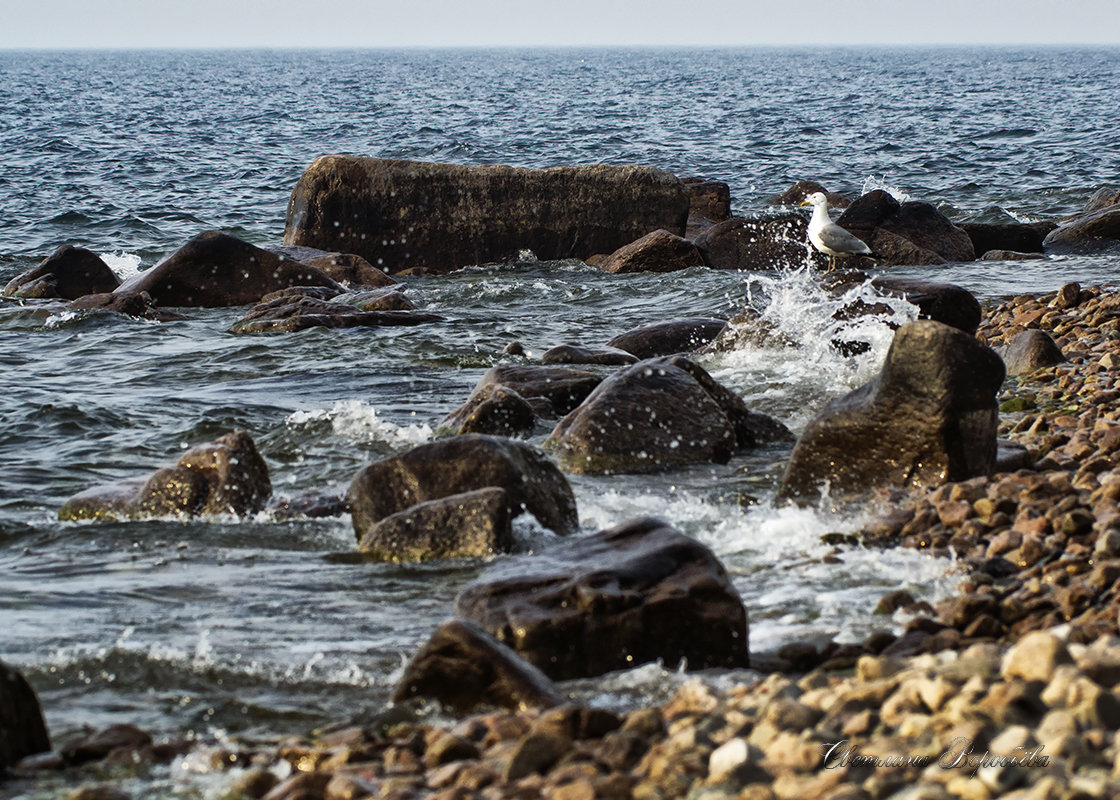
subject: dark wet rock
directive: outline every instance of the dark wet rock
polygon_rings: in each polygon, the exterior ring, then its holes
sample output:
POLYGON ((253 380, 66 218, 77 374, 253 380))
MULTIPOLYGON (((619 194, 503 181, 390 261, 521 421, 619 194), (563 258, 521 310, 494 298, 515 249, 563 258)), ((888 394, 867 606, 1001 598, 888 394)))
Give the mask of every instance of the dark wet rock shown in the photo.
POLYGON ((195 447, 181 457, 175 466, 160 469, 148 478, 124 481, 88 490, 68 500, 59 511, 59 518, 65 520, 116 520, 158 516, 189 516, 227 514, 242 516, 261 510, 272 491, 267 467, 248 433, 238 430, 219 438, 213 442, 195 447))
POLYGON ((697 177, 690 177, 681 179, 689 191, 690 201, 689 218, 697 217, 715 222, 723 221, 731 216, 731 200, 729 184, 721 181, 697 177))
POLYGON ((899 203, 886 191, 874 190, 854 201, 835 222, 867 243, 875 254, 880 266, 903 265, 926 265, 975 260, 976 252, 968 235, 928 203, 916 202, 899 203))
POLYGON ((1007 472, 1014 472, 1020 469, 1032 469, 1034 465, 1034 458, 1026 447, 1008 440, 998 439, 996 457, 992 472, 998 473, 1007 472))
POLYGON ((1000 354, 1003 359, 1008 375, 1026 375, 1040 368, 1061 363, 1067 359, 1061 349, 1048 333, 1039 329, 1029 329, 1020 332, 1013 337, 1005 348, 1001 349, 1000 354))
POLYGON ((295 246, 273 246, 265 249, 316 268, 340 284, 352 289, 375 287, 386 287, 397 283, 385 271, 376 267, 360 256, 352 253, 329 252, 315 248, 295 246))
POLYGON ((610 365, 629 365, 635 363, 639 360, 635 355, 619 348, 606 346, 590 345, 582 345, 571 343, 566 343, 552 348, 542 354, 541 361, 545 364, 587 364, 610 365))
POLYGON ((514 545, 508 496, 502 488, 490 487, 419 503, 380 520, 368 529, 359 542, 359 550, 378 560, 393 562, 417 562, 438 559, 465 558, 480 558, 511 551, 514 545))
POLYGON ((706 371, 681 356, 640 362, 607 378, 579 407, 561 420, 544 444, 556 450, 562 468, 575 473, 624 473, 657 470, 690 463, 725 463, 737 449, 793 438, 785 427, 768 416, 750 411, 739 397, 717 383, 706 371))
POLYGON ((85 295, 70 302, 67 307, 72 310, 108 311, 142 319, 161 321, 171 321, 185 319, 180 315, 164 311, 155 306, 150 296, 145 292, 129 292, 125 293, 98 293, 85 295))
POLYGON ((498 384, 486 384, 477 388, 465 404, 449 414, 437 425, 437 432, 455 435, 476 433, 515 437, 531 433, 535 425, 537 416, 532 405, 515 390, 498 384))
POLYGON ((318 158, 305 172, 294 189, 288 207, 285 244, 353 252, 394 273, 412 267, 444 273, 464 266, 507 260, 527 248, 542 260, 573 258, 584 259, 596 253, 608 253, 659 228, 683 235, 690 203, 688 190, 674 175, 651 167, 602 165, 525 169, 502 166, 467 166, 333 155, 318 158))
POLYGON ((442 624, 411 659, 394 691, 393 702, 401 702, 416 698, 436 700, 448 709, 460 713, 467 713, 481 706, 494 706, 515 709, 554 707, 564 702, 564 696, 544 673, 474 623, 464 620, 452 620, 442 624))
POLYGON ((808 242, 808 220, 800 214, 787 214, 779 217, 760 219, 748 219, 736 217, 720 222, 696 237, 694 241, 706 264, 711 268, 735 270, 769 270, 800 267, 810 263, 819 267, 827 266, 827 258, 818 253, 808 242))
POLYGON ((643 237, 620 248, 597 262, 595 266, 603 271, 616 274, 642 272, 670 272, 704 265, 704 261, 696 247, 691 241, 662 229, 650 233, 643 237))
POLYGON ((920 318, 940 322, 970 334, 975 333, 980 323, 982 314, 980 304, 972 293, 962 287, 952 284, 889 276, 878 276, 871 283, 880 293, 902 298, 919 307, 920 318))
POLYGON ((1045 254, 1037 252, 1028 252, 1028 253, 1006 250, 989 250, 979 256, 979 260, 988 261, 1011 261, 1044 260, 1048 257, 1045 254))
POLYGON ((23 675, 0 660, 0 775, 25 757, 48 751, 51 747, 48 733, 37 695, 23 675))
POLYGON ((160 307, 226 307, 256 303, 264 294, 293 286, 323 286, 343 291, 337 283, 315 268, 273 253, 221 232, 209 231, 195 237, 154 267, 138 274, 121 285, 117 292, 147 292, 160 307))
POLYGON ((76 765, 103 760, 117 749, 139 750, 152 744, 152 737, 146 732, 132 725, 126 724, 116 724, 95 732, 62 748, 61 755, 67 764, 76 765))
POLYGON ((349 513, 349 507, 346 496, 346 487, 331 489, 317 489, 308 491, 293 497, 275 498, 269 505, 267 510, 273 518, 280 520, 303 518, 308 519, 340 516, 349 513))
POLYGON ((995 461, 998 418, 996 394, 1004 378, 1004 366, 996 353, 967 334, 937 322, 919 321, 903 326, 896 333, 881 373, 872 382, 828 404, 807 426, 794 449, 779 490, 782 497, 811 500, 827 485, 834 496, 862 493, 879 486, 930 486, 991 473, 995 461))
POLYGON ((982 316, 980 304, 972 293, 958 285, 887 275, 880 275, 873 278, 867 273, 860 270, 839 270, 820 276, 821 286, 837 297, 869 280, 879 296, 903 299, 919 308, 919 318, 941 322, 968 333, 976 333, 982 316))
POLYGON ((543 452, 525 443, 499 437, 469 434, 422 445, 407 452, 375 463, 360 471, 351 484, 348 496, 356 535, 359 539, 380 520, 421 503, 488 487, 498 487, 506 490, 511 517, 527 510, 544 526, 559 534, 568 534, 575 530, 578 522, 574 495, 566 478, 543 452))
POLYGON ((384 288, 360 293, 348 298, 348 302, 362 311, 406 311, 415 310, 415 306, 403 293, 395 289, 384 288))
POLYGON ((120 281, 107 264, 92 251, 68 245, 62 245, 36 267, 17 276, 8 282, 3 291, 3 295, 26 298, 57 298, 74 300, 85 295, 112 292, 120 285, 120 281))
POLYGON ((345 295, 342 287, 314 286, 291 286, 267 293, 260 298, 257 304, 265 304, 282 298, 295 299, 303 297, 326 301, 345 295))
POLYGON ((378 311, 364 311, 345 303, 318 299, 301 294, 293 296, 282 296, 256 305, 243 317, 232 324, 228 332, 236 334, 246 334, 294 332, 314 327, 339 328, 397 326, 413 326, 446 320, 435 314, 398 310, 378 311))
POLYGON ((1113 187, 1102 187, 1093 194, 1083 209, 1083 213, 1090 213, 1101 209, 1120 204, 1120 191, 1113 187))
MULTIPOLYGON (((579 405, 603 379, 602 375, 591 371, 551 365, 501 365, 490 369, 482 376, 472 391, 472 399, 480 394, 488 387, 504 387, 513 391, 530 403, 536 398, 546 399, 553 413, 564 415, 579 405)), ((463 408, 469 407, 473 403, 469 400, 463 408)), ((452 412, 452 416, 459 414, 461 410, 452 412)))
POLYGON ((1054 249, 1066 252, 1090 252, 1115 247, 1120 243, 1120 204, 1107 204, 1096 207, 1061 223, 1044 238, 1044 246, 1048 249, 1054 249))
POLYGON ((748 666, 748 619, 740 598, 719 561, 709 549, 657 519, 642 518, 548 549, 548 558, 520 558, 505 563, 462 591, 456 601, 456 613, 482 627, 554 680, 594 676, 660 659, 670 668, 684 659, 690 669, 748 666))
POLYGON ((726 320, 703 317, 677 319, 646 325, 625 332, 611 339, 607 345, 630 353, 640 359, 644 359, 696 351, 713 341, 726 326, 726 320))
POLYGON ((985 254, 992 250, 1012 251, 1022 253, 1043 253, 1043 239, 1056 226, 1052 223, 984 223, 962 222, 956 225, 967 234, 972 242, 975 254, 985 254))
POLYGON ((843 209, 847 208, 852 202, 847 196, 829 192, 818 182, 804 180, 797 182, 783 193, 770 197, 768 203, 775 205, 789 205, 800 206, 810 194, 820 193, 826 196, 830 208, 843 209))

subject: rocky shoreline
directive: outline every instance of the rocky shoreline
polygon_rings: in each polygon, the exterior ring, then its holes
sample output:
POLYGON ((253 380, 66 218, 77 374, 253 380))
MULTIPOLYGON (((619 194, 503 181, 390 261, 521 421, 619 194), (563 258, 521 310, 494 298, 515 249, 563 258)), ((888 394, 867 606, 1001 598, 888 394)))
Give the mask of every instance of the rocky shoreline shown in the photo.
POLYGON ((862 532, 863 546, 908 546, 945 556, 954 550, 968 572, 956 595, 934 609, 905 596, 885 596, 878 611, 900 613, 910 620, 902 637, 883 636, 838 660, 836 651, 808 654, 769 673, 762 657, 758 683, 730 686, 700 677, 689 680, 668 703, 623 714, 571 706, 486 712, 439 724, 408 721, 371 728, 339 728, 265 749, 240 751, 196 743, 154 745, 141 732, 101 731, 101 742, 26 760, 14 772, 25 777, 64 767, 76 800, 125 798, 118 779, 175 759, 176 769, 228 772, 225 796, 291 800, 298 798, 558 798, 820 798, 850 800, 885 798, 1010 798, 1034 800, 1113 796, 1120 793, 1120 638, 1116 637, 1120 599, 1120 470, 1112 458, 1120 443, 1114 382, 1120 363, 1120 292, 1070 286, 1050 295, 1018 297, 986 310, 977 337, 995 347, 1004 346, 1023 330, 1045 330, 1060 348, 1066 360, 1013 377, 1001 390, 1000 434, 1026 447, 1034 466, 882 498, 891 509, 862 532))
MULTIPOLYGON (((311 739, 242 750, 195 742, 153 744, 149 734, 121 724, 44 755, 0 729, 1 766, 20 778, 61 773, 77 800, 119 800, 117 779, 172 762, 176 770, 224 773, 225 797, 277 800, 532 798, 825 798, 829 800, 1015 797, 1028 800, 1120 794, 1120 588, 1120 431, 1114 383, 1120 364, 1120 293, 1070 284, 1050 295, 1018 297, 984 312, 960 286, 881 279, 854 271, 824 277, 839 296, 845 281, 913 299, 923 318, 899 328, 878 378, 826 406, 797 441, 777 496, 812 503, 827 489, 836 503, 873 501, 883 512, 860 532, 828 537, 839 562, 849 547, 911 547, 958 560, 966 572, 957 594, 933 607, 900 591, 883 597, 876 610, 906 624, 901 636, 880 632, 861 644, 789 645, 774 653, 750 652, 748 612, 712 551, 653 517, 633 519, 550 551, 551 566, 510 558, 504 577, 487 576, 459 593, 456 614, 415 657, 395 695, 403 722, 324 730, 311 739), (685 660, 695 669, 751 666, 760 680, 732 687, 709 675, 691 680, 667 703, 622 714, 570 705, 552 681, 599 675, 634 664, 685 660), (435 724, 413 714, 413 697, 472 712, 478 704, 510 707, 435 724)), ((727 463, 733 452, 794 439, 782 423, 752 410, 685 355, 725 335, 760 335, 749 313, 740 323, 698 317, 645 326, 606 342, 558 345, 544 364, 493 368, 440 427, 449 436, 375 463, 358 474, 345 498, 313 494, 293 505, 351 515, 359 551, 386 562, 484 556, 513 549, 510 519, 525 511, 561 537, 578 528, 574 496, 563 473, 637 473, 689 463, 727 463), (530 434, 544 421, 559 467, 538 448, 508 437, 530 434), (619 366, 610 376, 554 363, 619 366)), ((282 333, 304 329, 441 323, 444 317, 417 311, 371 261, 383 261, 375 241, 358 257, 306 248, 366 241, 358 229, 331 240, 330 213, 385 203, 353 180, 342 198, 298 186, 289 211, 288 250, 268 251, 220 233, 201 234, 149 271, 120 286, 92 253, 65 248, 7 286, 7 294, 167 320, 158 309, 257 305, 230 333, 282 333)), ((809 262, 799 215, 757 221, 730 218, 718 182, 683 183, 667 173, 645 170, 639 188, 662 198, 667 229, 634 239, 650 220, 622 218, 598 229, 579 207, 556 209, 557 231, 533 233, 559 248, 549 257, 580 257, 611 272, 688 268, 772 268, 788 255, 809 262)), ((144 477, 78 494, 59 511, 64 521, 257 514, 271 498, 268 470, 247 433, 235 431, 144 477)), ((899 203, 880 190, 851 203, 840 220, 899 265, 972 261, 986 245, 1031 249, 1116 237, 1120 206, 1112 194, 1062 226, 958 229, 927 203, 899 203)), ((526 174, 434 166, 420 177, 437 183, 448 170, 464 185, 524 201, 532 181, 551 180, 558 197, 589 180, 633 190, 630 172, 608 169, 526 174)), ((503 229, 473 236, 454 228, 421 242, 390 231, 397 275, 444 271, 429 259, 447 241, 486 242, 486 248, 456 255, 465 264, 503 255, 518 237, 503 229)), ((37 703, 22 677, 5 669, 0 720, 24 720, 37 703)), ((344 160, 342 166, 385 178, 391 199, 416 165, 344 160)), ((882 310, 859 300, 837 312, 857 317, 882 310)), ((493 223, 479 205, 469 224, 493 223)), ((840 342, 838 352, 859 353, 861 342, 840 342)), ((328 178, 339 164, 316 162, 328 178)))

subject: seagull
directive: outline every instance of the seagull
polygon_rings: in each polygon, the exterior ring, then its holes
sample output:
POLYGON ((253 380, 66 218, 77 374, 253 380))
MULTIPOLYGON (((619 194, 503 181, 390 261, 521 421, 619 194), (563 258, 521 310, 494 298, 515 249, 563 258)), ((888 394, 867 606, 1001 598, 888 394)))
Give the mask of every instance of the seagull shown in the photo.
POLYGON ((832 221, 829 215, 827 197, 821 192, 814 192, 806 196, 801 205, 813 205, 813 212, 808 228, 809 239, 818 251, 830 257, 829 272, 835 269, 835 256, 858 255, 874 255, 866 243, 832 221))

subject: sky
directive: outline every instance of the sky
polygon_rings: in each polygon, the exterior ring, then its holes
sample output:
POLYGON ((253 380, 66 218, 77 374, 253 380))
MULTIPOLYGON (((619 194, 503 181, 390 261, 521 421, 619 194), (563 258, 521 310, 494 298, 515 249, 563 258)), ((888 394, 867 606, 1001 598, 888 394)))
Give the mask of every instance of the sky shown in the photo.
POLYGON ((599 46, 878 45, 965 44, 1120 44, 1120 0, 765 0, 388 0, 0 0, 0 49, 300 47, 599 46))

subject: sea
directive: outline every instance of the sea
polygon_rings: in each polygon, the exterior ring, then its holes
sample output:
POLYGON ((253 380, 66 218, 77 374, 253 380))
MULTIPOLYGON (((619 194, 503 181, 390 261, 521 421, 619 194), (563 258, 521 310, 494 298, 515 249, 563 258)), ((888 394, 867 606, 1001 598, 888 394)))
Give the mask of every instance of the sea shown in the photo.
MULTIPOLYGON (((184 450, 239 427, 250 432, 267 462, 278 497, 346 485, 363 465, 430 441, 439 422, 492 365, 532 362, 563 341, 599 344, 634 326, 690 315, 728 317, 750 306, 779 328, 786 340, 697 356, 700 364, 755 407, 799 431, 825 403, 874 377, 898 325, 917 313, 901 301, 886 316, 841 323, 831 317, 841 301, 819 291, 806 257, 748 272, 691 269, 671 274, 608 275, 577 261, 542 261, 526 251, 515 261, 401 280, 415 306, 444 315, 443 324, 250 336, 226 332, 245 309, 185 309, 179 321, 155 322, 12 300, 0 301, 0 658, 24 672, 37 691, 56 746, 113 723, 134 723, 161 740, 193 738, 202 746, 261 746, 329 726, 442 713, 391 707, 387 699, 407 660, 451 612, 457 591, 509 556, 405 565, 371 563, 359 557, 348 517, 288 520, 267 512, 248 518, 61 523, 56 512, 67 498, 94 485, 140 476, 174 462, 184 450), (870 342, 870 351, 846 358, 828 343, 836 338, 870 342)), ((288 196, 305 167, 325 153, 530 168, 586 164, 644 164, 729 184, 734 214, 750 217, 775 213, 769 199, 803 178, 852 197, 875 187, 932 204, 955 221, 1051 221, 1078 212, 1097 189, 1120 182, 1120 49, 869 48, 555 49, 0 52, 0 282, 29 269, 64 243, 93 249, 123 277, 149 268, 197 233, 216 228, 264 247, 281 244, 288 196)), ((953 592, 962 575, 953 558, 824 543, 824 534, 858 531, 870 508, 781 506, 771 499, 789 448, 740 453, 731 462, 644 475, 572 476, 583 536, 640 515, 657 515, 711 548, 723 561, 749 612, 752 651, 771 651, 792 642, 861 642, 872 630, 901 630, 907 618, 872 613, 880 596, 900 589, 932 604, 953 592)), ((1019 293, 1052 291, 1068 281, 1117 286, 1120 254, 1103 251, 1020 262, 981 261, 893 271, 961 284, 987 304, 1019 293)), ((689 678, 721 683, 754 679, 751 671, 689 673, 685 664, 659 663, 561 686, 576 701, 620 710, 661 701, 689 678)), ((136 797, 214 797, 229 783, 206 759, 187 758, 123 781, 136 797)), ((65 797, 68 779, 48 776, 0 785, 0 796, 65 797)), ((515 523, 520 557, 552 547, 558 537, 523 517, 515 523)))

